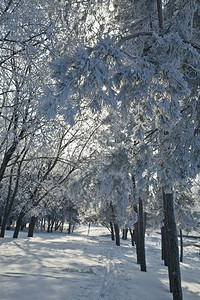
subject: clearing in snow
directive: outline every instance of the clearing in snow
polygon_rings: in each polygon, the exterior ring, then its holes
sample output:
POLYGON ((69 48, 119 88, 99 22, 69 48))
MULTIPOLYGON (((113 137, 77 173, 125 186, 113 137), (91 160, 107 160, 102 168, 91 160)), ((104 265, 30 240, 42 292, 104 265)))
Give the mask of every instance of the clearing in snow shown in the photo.
MULTIPOLYGON (((130 240, 122 240, 120 247, 116 246, 111 239, 107 229, 100 226, 92 226, 88 237, 86 226, 79 226, 73 234, 57 233, 50 234, 44 233, 36 233, 34 238, 27 238, 25 232, 21 232, 19 239, 12 239, 11 232, 7 231, 5 239, 0 239, 0 255, 1 259, 0 270, 0 280, 1 300, 97 300, 168 300, 172 299, 172 294, 169 294, 167 268, 163 264, 161 257, 161 238, 159 234, 151 234, 146 236, 146 246, 147 272, 141 272, 139 266, 136 262, 136 258, 135 247, 131 246, 130 240)), ((184 237, 184 261, 181 266, 183 293, 185 300, 200 300, 200 261, 199 248, 194 246, 192 240, 184 237)))

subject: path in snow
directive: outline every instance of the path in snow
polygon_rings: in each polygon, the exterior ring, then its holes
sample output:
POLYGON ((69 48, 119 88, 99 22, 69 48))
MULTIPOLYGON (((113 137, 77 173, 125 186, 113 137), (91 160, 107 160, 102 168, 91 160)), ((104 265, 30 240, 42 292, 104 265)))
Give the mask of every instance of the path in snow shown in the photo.
MULTIPOLYGON (((167 268, 163 266, 163 263, 160 258, 160 236, 156 234, 148 237, 146 242, 147 264, 147 272, 140 272, 140 269, 136 262, 135 248, 130 245, 130 241, 122 241, 122 246, 118 247, 110 240, 109 233, 106 228, 100 227, 91 227, 90 236, 87 236, 87 228, 83 226, 78 228, 75 233, 71 235, 63 234, 52 234, 40 233, 36 234, 34 238, 27 238, 25 233, 20 233, 20 237, 16 240, 11 238, 11 233, 7 232, 7 237, 0 240, 0 300, 7 300, 123 300, 165 300, 172 299, 172 295, 168 291, 167 268)), ((185 260, 181 265, 183 282, 184 300, 200 300, 200 257, 198 253, 199 249, 192 246, 190 242, 185 249, 185 260)))

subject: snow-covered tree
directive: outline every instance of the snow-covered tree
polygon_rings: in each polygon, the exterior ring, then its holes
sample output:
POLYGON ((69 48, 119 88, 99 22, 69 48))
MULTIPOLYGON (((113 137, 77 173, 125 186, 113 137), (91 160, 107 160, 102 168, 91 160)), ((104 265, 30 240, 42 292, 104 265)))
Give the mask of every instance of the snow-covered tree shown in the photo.
MULTIPOLYGON (((199 12, 198 1, 141 1, 133 1, 133 10, 128 12, 128 16, 132 18, 132 24, 128 26, 128 30, 124 31, 126 18, 120 15, 120 3, 116 1, 118 7, 119 25, 117 31, 98 38, 93 45, 79 43, 76 47, 66 49, 62 57, 55 60, 51 66, 53 72, 52 76, 56 83, 56 88, 48 104, 58 103, 57 108, 67 115, 74 116, 81 110, 83 103, 87 103, 92 111, 101 110, 103 106, 110 105, 116 109, 125 110, 132 108, 132 115, 135 122, 134 130, 136 140, 144 150, 147 168, 141 170, 138 187, 142 186, 147 174, 153 172, 157 176, 160 186, 163 190, 164 203, 170 211, 170 221, 167 225, 172 226, 171 247, 176 255, 172 255, 172 266, 178 268, 172 272, 179 277, 179 282, 173 289, 174 296, 182 300, 179 274, 177 241, 173 208, 173 196, 172 191, 175 184, 195 175, 198 171, 199 161, 199 139, 198 130, 199 126, 198 107, 200 74, 199 69, 200 56, 199 35, 199 28, 197 24, 199 19, 199 12), (145 133, 148 127, 150 134, 156 133, 153 143, 145 143, 145 133), (139 21, 136 17, 135 12, 139 12, 139 21), (142 3, 145 9, 140 9, 142 3), (135 31, 136 27, 140 31, 135 31)), ((143 162, 142 155, 135 157, 139 164, 143 162)), ((126 14, 126 5, 122 12, 126 14)))
MULTIPOLYGON (((42 88, 45 83, 49 82, 49 67, 48 62, 50 58, 60 51, 59 39, 61 34, 58 34, 61 24, 61 13, 58 17, 58 12, 62 11, 62 5, 60 1, 36 0, 29 2, 21 0, 11 1, 6 0, 1 2, 0 7, 0 22, 1 26, 0 41, 0 51, 1 55, 0 66, 0 135, 1 139, 0 150, 0 180, 8 193, 3 195, 4 215, 11 211, 15 199, 14 195, 18 193, 17 209, 18 213, 27 199, 27 194, 26 185, 30 186, 34 176, 37 163, 38 170, 43 168, 39 164, 39 160, 38 155, 45 157, 41 152, 40 147, 44 146, 43 144, 48 143, 51 132, 47 137, 47 130, 54 130, 53 127, 49 126, 48 122, 39 112, 38 108, 40 104, 39 99, 41 98, 42 88), (32 166, 29 165, 32 159, 32 166), (23 183, 27 181, 27 185, 23 183)), ((34 181, 32 188, 35 186, 36 178, 34 181)))

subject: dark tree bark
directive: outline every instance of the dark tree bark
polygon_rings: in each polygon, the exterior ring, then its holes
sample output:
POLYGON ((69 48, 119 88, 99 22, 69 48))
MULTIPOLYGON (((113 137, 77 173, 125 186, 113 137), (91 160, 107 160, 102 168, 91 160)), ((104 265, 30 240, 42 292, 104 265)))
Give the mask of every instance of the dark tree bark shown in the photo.
POLYGON ((180 267, 179 258, 179 254, 178 239, 176 225, 174 209, 173 197, 173 193, 167 194, 163 193, 164 210, 165 216, 165 225, 168 230, 167 231, 169 246, 168 253, 169 251, 169 264, 168 268, 169 272, 170 288, 170 290, 173 294, 173 300, 181 300, 183 299, 182 295, 181 278, 180 267))
POLYGON ((25 230, 23 229, 26 228, 26 224, 21 224, 21 231, 25 230))
POLYGON ((57 231, 59 227, 59 221, 55 221, 54 227, 54 231, 57 231))
POLYGON ((15 151, 18 144, 19 143, 15 141, 11 146, 6 152, 4 155, 4 157, 2 163, 0 167, 0 182, 2 181, 5 171, 10 160, 14 152, 15 151))
POLYGON ((64 226, 63 221, 60 226, 60 230, 61 234, 63 231, 63 224, 64 226))
POLYGON ((134 225, 135 238, 136 250, 137 260, 137 264, 140 264, 140 248, 139 243, 140 245, 139 236, 139 232, 138 223, 137 221, 134 225))
POLYGON ((167 237, 167 230, 166 226, 162 226, 161 229, 161 234, 162 250, 162 258, 164 261, 164 265, 167 266, 168 266, 169 258, 168 250, 169 248, 169 243, 168 238, 170 237, 167 237))
POLYGON ((1 227, 0 237, 2 237, 2 239, 5 235, 6 226, 7 220, 5 220, 5 217, 2 222, 1 227))
POLYGON ((169 249, 170 248, 169 239, 168 227, 165 224, 164 229, 164 236, 165 252, 165 256, 164 265, 169 267, 170 254, 169 249))
POLYGON ((89 222, 88 227, 88 236, 90 232, 90 228, 91 224, 89 222))
POLYGON ((113 223, 111 222, 110 222, 111 234, 111 238, 114 242, 115 238, 114 233, 113 223))
POLYGON ((43 229, 45 232, 46 228, 46 218, 44 218, 43 223, 43 229))
POLYGON ((41 219, 40 228, 41 233, 44 229, 45 231, 45 218, 43 218, 41 219))
POLYGON ((6 229, 7 230, 11 230, 11 224, 7 224, 6 229))
POLYGON ((143 212, 144 222, 144 235, 146 233, 147 219, 147 213, 145 212, 143 212))
POLYGON ((164 225, 165 243, 166 250, 165 265, 166 266, 168 267, 169 285, 170 292, 172 293, 173 291, 173 287, 172 272, 171 265, 170 254, 170 243, 169 228, 169 224, 168 207, 167 209, 168 204, 166 200, 165 202, 164 192, 163 194, 163 198, 164 212, 165 219, 164 217, 164 225))
POLYGON ((21 224, 22 221, 25 215, 25 212, 22 211, 19 216, 17 221, 13 236, 13 238, 18 238, 20 228, 21 224))
MULTIPOLYGON (((26 131, 26 127, 24 126, 22 126, 21 132, 19 133, 18 138, 16 138, 10 147, 5 153, 3 159, 2 163, 0 167, 0 182, 1 182, 4 176, 4 174, 11 159, 21 139, 22 140, 24 138, 24 134, 26 131)), ((28 114, 28 109, 25 116, 25 117, 23 121, 23 125, 24 125, 24 123, 27 118, 28 114)))
POLYGON ((119 227, 115 222, 114 225, 115 233, 116 241, 116 245, 119 246, 120 246, 120 238, 119 227))
POLYGON ((52 234, 54 225, 54 220, 52 220, 51 225, 50 231, 52 234))
POLYGON ((161 229, 161 254, 162 260, 165 260, 165 248, 164 233, 164 226, 162 226, 161 229))
POLYGON ((9 216, 10 212, 9 211, 9 207, 11 210, 11 207, 9 203, 11 196, 12 179, 13 177, 13 168, 10 173, 10 177, 8 191, 6 199, 6 203, 3 216, 3 220, 2 220, 0 236, 1 237, 3 238, 5 235, 6 226, 9 216))
POLYGON ((123 233, 122 238, 123 240, 127 240, 127 237, 128 229, 123 229, 123 233))
POLYGON ((157 5, 158 17, 159 27, 161 31, 163 28, 163 22, 162 7, 162 0, 157 0, 157 5))
POLYGON ((183 262, 183 242, 182 229, 180 229, 180 262, 183 262))
POLYGON ((161 229, 161 243, 162 247, 161 250, 162 254, 162 258, 164 261, 165 266, 168 266, 168 260, 169 262, 168 254, 168 250, 169 246, 167 241, 167 237, 166 226, 162 226, 161 229))
POLYGON ((71 229, 72 225, 70 221, 69 223, 68 230, 68 234, 72 233, 71 232, 71 229))
POLYGON ((131 243, 133 247, 134 245, 134 230, 132 231, 130 227, 129 229, 131 237, 131 243))
POLYGON ((133 229, 132 233, 133 235, 133 240, 135 243, 136 239, 135 230, 133 229))
POLYGON ((139 250, 141 271, 145 271, 146 273, 146 266, 145 249, 145 236, 144 221, 143 204, 142 200, 143 199, 139 198, 139 242, 139 250))
POLYGON ((5 231, 7 222, 11 213, 15 198, 17 194, 19 184, 19 180, 21 168, 23 160, 24 159, 27 152, 28 151, 26 151, 23 156, 17 170, 17 175, 14 190, 12 193, 13 170, 13 168, 11 169, 10 176, 8 192, 7 196, 6 203, 4 211, 3 219, 1 228, 0 237, 4 237, 5 235, 5 231))
POLYGON ((36 222, 38 217, 32 216, 29 224, 28 237, 33 237, 34 230, 36 222))
POLYGON ((50 230, 51 222, 51 218, 52 217, 48 216, 48 220, 47 223, 48 221, 47 231, 49 234, 50 230))

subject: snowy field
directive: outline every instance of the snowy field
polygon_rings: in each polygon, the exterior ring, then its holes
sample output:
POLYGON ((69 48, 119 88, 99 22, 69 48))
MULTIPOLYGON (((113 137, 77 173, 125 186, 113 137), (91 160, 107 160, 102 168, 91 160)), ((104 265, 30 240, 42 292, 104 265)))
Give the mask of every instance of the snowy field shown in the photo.
MULTIPOLYGON (((62 233, 51 234, 43 233, 37 233, 34 238, 27 238, 27 233, 21 231, 19 239, 12 239, 12 232, 7 231, 5 239, 0 239, 0 300, 7 300, 124 300, 164 300, 173 299, 168 290, 167 267, 164 267, 160 257, 160 234, 153 234, 146 237, 147 272, 141 272, 139 266, 136 262, 136 257, 135 248, 131 246, 129 240, 123 241, 120 247, 116 246, 110 239, 109 233, 107 229, 102 227, 91 227, 90 236, 87 235, 87 227, 82 226, 77 228, 73 234, 69 235, 62 233)), ((185 300, 200 300, 200 261, 199 248, 193 246, 191 240, 184 238, 184 261, 181 265, 183 291, 185 300)), ((193 242, 198 242, 198 240, 193 240, 193 242)))

